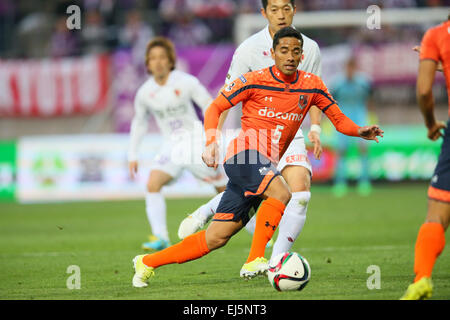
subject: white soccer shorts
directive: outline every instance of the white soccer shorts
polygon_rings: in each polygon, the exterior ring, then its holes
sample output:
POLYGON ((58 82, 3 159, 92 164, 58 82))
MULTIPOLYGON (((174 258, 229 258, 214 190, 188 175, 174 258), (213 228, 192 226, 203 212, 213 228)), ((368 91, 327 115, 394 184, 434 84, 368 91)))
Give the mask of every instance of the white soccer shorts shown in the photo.
POLYGON ((159 170, 164 172, 171 176, 175 180, 181 176, 183 170, 187 170, 192 173, 195 178, 209 183, 215 187, 221 187, 227 185, 228 179, 221 164, 216 170, 207 166, 203 162, 201 156, 202 148, 193 148, 192 153, 188 155, 184 154, 183 155, 174 150, 169 146, 165 146, 152 162, 151 170, 159 170))
POLYGON ((292 140, 285 153, 282 157, 277 167, 277 169, 281 172, 285 167, 290 166, 301 166, 306 168, 310 172, 312 177, 313 172, 311 164, 308 158, 307 153, 304 136, 300 137, 296 137, 292 140))

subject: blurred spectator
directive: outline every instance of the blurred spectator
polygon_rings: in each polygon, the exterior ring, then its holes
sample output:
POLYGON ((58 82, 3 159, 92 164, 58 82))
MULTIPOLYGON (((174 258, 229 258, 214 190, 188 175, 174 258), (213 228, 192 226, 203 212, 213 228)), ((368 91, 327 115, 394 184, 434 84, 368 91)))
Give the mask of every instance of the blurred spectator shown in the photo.
POLYGON ((16 7, 14 1, 10 0, 2 0, 0 3, 0 56, 4 56, 8 52, 9 52, 11 48, 9 48, 8 43, 11 41, 12 37, 15 19, 16 7))
POLYGON ((36 12, 27 15, 20 21, 17 28, 17 32, 12 42, 17 46, 17 56, 24 58, 42 58, 48 56, 48 44, 50 40, 53 27, 51 16, 43 12, 36 12))
POLYGON ((51 37, 50 44, 50 56, 55 57, 64 57, 76 55, 80 53, 79 51, 80 45, 78 36, 78 32, 67 29, 66 20, 66 16, 62 16, 57 19, 54 30, 51 37))
POLYGON ((159 8, 159 11, 164 20, 168 22, 175 20, 178 17, 186 15, 192 15, 194 11, 194 4, 195 0, 161 0, 159 8))
POLYGON ((143 22, 141 14, 138 10, 130 10, 126 15, 126 20, 125 25, 119 32, 119 43, 121 47, 128 48, 132 50, 133 61, 140 63, 145 55, 146 45, 154 35, 154 33, 150 26, 149 26, 143 22))
POLYGON ((237 3, 237 14, 257 13, 261 11, 260 10, 262 6, 262 1, 260 0, 243 0, 238 2, 237 3))
POLYGON ((103 18, 97 10, 90 10, 85 14, 85 18, 82 24, 81 32, 83 51, 84 54, 93 54, 102 53, 106 51, 107 47, 107 38, 108 40, 107 30, 103 22, 103 18))
POLYGON ((230 17, 233 13, 235 8, 235 3, 230 0, 192 0, 192 6, 194 14, 198 17, 207 18, 226 18, 230 17))
POLYGON ((233 27, 233 16, 236 5, 233 1, 229 0, 193 0, 192 3, 193 12, 197 18, 201 18, 211 31, 213 42, 231 41, 231 31, 233 27))
POLYGON ((212 35, 210 29, 200 20, 196 19, 191 15, 180 15, 172 26, 169 31, 168 36, 176 45, 185 46, 192 46, 209 43, 212 35))

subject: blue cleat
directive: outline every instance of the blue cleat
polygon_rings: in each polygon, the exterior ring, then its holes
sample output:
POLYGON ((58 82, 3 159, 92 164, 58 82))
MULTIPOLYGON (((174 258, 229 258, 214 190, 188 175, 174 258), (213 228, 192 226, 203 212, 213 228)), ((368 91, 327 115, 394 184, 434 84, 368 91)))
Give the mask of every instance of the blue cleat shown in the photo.
POLYGON ((149 236, 149 242, 146 242, 142 244, 142 249, 148 251, 159 251, 164 249, 170 246, 171 245, 169 241, 165 240, 153 235, 149 236))

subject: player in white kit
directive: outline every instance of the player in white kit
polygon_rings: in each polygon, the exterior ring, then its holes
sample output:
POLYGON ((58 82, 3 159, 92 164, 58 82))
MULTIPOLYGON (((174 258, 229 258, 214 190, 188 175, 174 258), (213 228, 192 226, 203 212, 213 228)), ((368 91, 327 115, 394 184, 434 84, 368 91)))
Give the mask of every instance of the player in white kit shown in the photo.
MULTIPOLYGON (((279 227, 279 234, 272 251, 272 258, 280 253, 289 251, 303 228, 306 218, 307 207, 311 196, 310 189, 312 170, 307 154, 303 132, 299 129, 296 136, 279 162, 278 169, 290 187, 293 197, 287 206, 279 227)), ((226 81, 227 85, 243 74, 268 67, 274 64, 270 51, 273 40, 273 35, 279 30, 292 24, 296 9, 294 0, 263 0, 261 13, 268 21, 268 25, 264 29, 245 40, 235 51, 226 81)), ((178 233, 180 238, 184 238, 201 228, 215 213, 222 194, 218 194, 217 196, 184 219, 180 225, 178 233)), ((299 66, 301 70, 321 76, 321 66, 320 49, 315 41, 302 34, 304 41, 303 48, 304 54, 303 59, 299 66)), ((311 127, 308 137, 314 145, 314 156, 319 159, 322 152, 320 140, 320 129, 321 111, 314 106, 310 111, 311 127)), ((255 215, 246 226, 249 232, 253 233, 255 226, 255 215)))
POLYGON ((165 200, 161 192, 161 188, 179 177, 184 169, 189 170, 195 177, 208 182, 215 186, 218 192, 222 192, 227 182, 226 176, 220 171, 207 167, 201 160, 202 148, 193 148, 194 144, 199 145, 192 133, 198 131, 202 138, 202 123, 194 109, 193 101, 204 111, 213 100, 205 87, 193 76, 175 69, 176 58, 173 44, 167 39, 158 36, 148 44, 146 54, 146 66, 151 76, 137 91, 134 104, 135 114, 131 125, 128 157, 130 174, 133 179, 138 171, 138 148, 148 128, 148 116, 153 113, 164 140, 153 165, 147 182, 146 205, 147 216, 152 230, 152 234, 148 242, 143 243, 142 248, 146 250, 160 250, 170 245, 166 219, 166 209, 165 200), (181 146, 177 152, 176 146, 181 146), (186 148, 189 152, 185 152, 186 148))

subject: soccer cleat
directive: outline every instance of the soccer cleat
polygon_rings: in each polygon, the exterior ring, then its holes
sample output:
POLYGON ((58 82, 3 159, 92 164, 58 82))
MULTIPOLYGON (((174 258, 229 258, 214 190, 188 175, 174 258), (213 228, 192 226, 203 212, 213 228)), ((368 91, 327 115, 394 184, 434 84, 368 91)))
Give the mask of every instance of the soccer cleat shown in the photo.
POLYGON ((137 255, 133 260, 133 264, 135 272, 132 281, 133 286, 139 288, 148 286, 148 281, 153 275, 154 277, 154 268, 152 267, 147 266, 143 263, 143 259, 144 255, 137 255))
POLYGON ((194 212, 186 217, 181 223, 178 230, 178 236, 181 240, 203 228, 203 227, 207 221, 198 217, 194 212))
POLYGON ((259 275, 266 275, 269 267, 268 262, 268 260, 262 257, 259 257, 254 260, 248 263, 244 264, 240 271, 240 276, 241 278, 250 279, 255 277, 259 275))
POLYGON ((274 243, 273 239, 270 239, 266 246, 267 249, 269 249, 273 247, 274 243))
POLYGON ((431 279, 427 277, 423 277, 418 281, 410 285, 407 289, 406 293, 402 296, 400 300, 422 300, 429 299, 432 295, 432 291, 433 287, 431 279))
POLYGON ((149 242, 146 242, 142 244, 142 249, 148 251, 157 251, 162 250, 170 246, 170 242, 166 240, 159 238, 153 235, 150 235, 149 238, 149 242))

